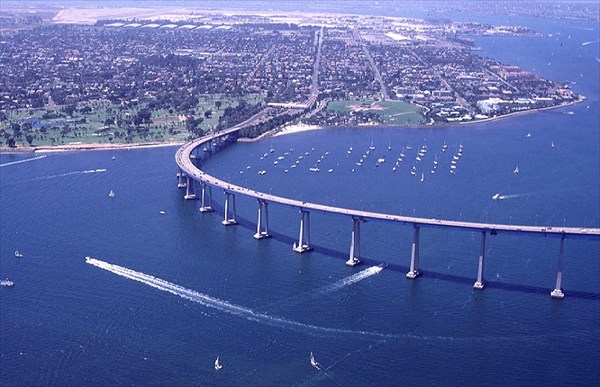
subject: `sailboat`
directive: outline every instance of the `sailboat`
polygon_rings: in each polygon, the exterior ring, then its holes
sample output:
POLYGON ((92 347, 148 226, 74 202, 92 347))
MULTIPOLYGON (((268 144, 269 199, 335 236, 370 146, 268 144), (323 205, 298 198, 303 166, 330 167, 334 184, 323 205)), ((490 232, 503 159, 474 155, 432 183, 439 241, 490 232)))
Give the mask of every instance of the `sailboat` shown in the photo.
POLYGON ((321 370, 321 368, 320 364, 316 361, 312 352, 310 354, 310 362, 312 366, 318 370, 321 370))
POLYGON ((513 171, 514 174, 518 174, 519 172, 519 168, 517 165, 516 167, 513 171))
POLYGON ((221 364, 219 360, 219 356, 218 355, 215 361, 215 365, 214 366, 217 371, 222 369, 223 366, 221 364))
POLYGON ((19 258, 23 257, 23 254, 18 251, 20 250, 16 250, 15 253, 15 257, 19 258))
POLYGON ((110 191, 108 196, 111 198, 113 198, 115 195, 114 191, 112 190, 110 191))

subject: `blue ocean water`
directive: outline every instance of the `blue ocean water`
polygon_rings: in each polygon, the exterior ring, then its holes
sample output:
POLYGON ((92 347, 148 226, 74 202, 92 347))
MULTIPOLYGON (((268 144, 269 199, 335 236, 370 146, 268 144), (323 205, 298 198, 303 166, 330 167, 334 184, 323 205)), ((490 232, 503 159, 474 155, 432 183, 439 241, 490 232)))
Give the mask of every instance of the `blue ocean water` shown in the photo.
MULTIPOLYGON (((563 281, 564 301, 549 298, 555 280, 559 241, 553 238, 489 236, 486 244, 485 291, 473 290, 479 251, 478 233, 421 230, 421 267, 425 274, 413 282, 404 278, 410 255, 411 228, 369 221, 362 226, 362 266, 346 268, 352 224, 348 218, 311 214, 311 237, 316 251, 300 255, 290 249, 298 234, 299 213, 273 204, 268 210, 273 239, 254 241, 257 204, 252 199, 236 198, 240 226, 222 227, 223 193, 213 192, 217 213, 199 214, 199 202, 185 201, 176 186, 175 147, 148 149, 55 154, 18 164, 32 155, 0 155, 0 277, 11 277, 14 288, 0 287, 0 385, 452 385, 595 385, 600 377, 600 250, 598 242, 566 239, 563 281), (85 263, 86 255, 122 267, 107 270, 85 263), (308 363, 311 350, 323 368, 319 372, 308 363), (213 366, 217 354, 225 368, 217 373, 213 366), (372 267, 384 260, 389 266, 380 271, 372 267), (16 248, 25 255, 20 259, 13 256, 16 248)), ((222 178, 267 192, 333 205, 418 216, 522 224, 600 227, 600 128, 598 43, 581 45, 598 39, 598 24, 520 19, 551 36, 535 39, 479 38, 484 54, 558 80, 573 80, 573 88, 589 98, 574 106, 487 123, 440 128, 342 129, 301 133, 248 144, 237 144, 209 159, 204 168, 222 178), (450 174, 451 159, 462 144, 463 152, 454 174, 450 174), (376 147, 360 168, 355 164, 372 143, 376 147), (427 144, 428 154, 417 164, 416 150, 427 144), (395 171, 391 170, 403 147, 406 156, 395 171), (430 174, 436 156, 440 167, 430 174), (498 192, 504 200, 490 200, 498 192), (308 171, 318 164, 320 173, 308 171), (414 164, 418 175, 408 173, 414 164)))

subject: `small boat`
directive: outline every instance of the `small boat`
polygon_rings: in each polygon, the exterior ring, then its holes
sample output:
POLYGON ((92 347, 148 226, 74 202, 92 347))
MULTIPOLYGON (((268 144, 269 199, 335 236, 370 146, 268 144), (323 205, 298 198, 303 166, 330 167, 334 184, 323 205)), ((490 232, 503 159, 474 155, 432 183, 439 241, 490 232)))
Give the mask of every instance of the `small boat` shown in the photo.
POLYGON ((20 250, 16 250, 15 253, 15 257, 19 258, 23 257, 23 254, 18 251, 20 250))
POLYGON ((424 180, 424 175, 422 172, 421 180, 419 181, 423 182, 424 180))
POLYGON ((492 200, 500 200, 500 194, 498 193, 492 196, 492 200))
POLYGON ((116 195, 115 194, 113 190, 111 190, 108 195, 111 199, 112 198, 116 195))
POLYGON ((263 175, 267 173, 267 171, 265 170, 261 170, 257 173, 260 175, 263 175))
POLYGON ((311 366, 312 366, 318 370, 321 370, 321 368, 320 364, 316 361, 312 352, 310 354, 310 362, 311 366))
POLYGON ((378 157, 378 163, 383 163, 385 162, 385 158, 384 157, 380 157, 379 159, 378 157))
POLYGON ((375 150, 375 146, 373 145, 373 141, 371 141, 371 146, 370 144, 369 150, 375 150))
POLYGON ((395 166, 391 169, 394 171, 398 170, 397 169, 397 167, 395 166))
POLYGON ((554 148, 555 146, 556 145, 552 142, 554 141, 551 142, 551 147, 554 148))
POLYGON ((518 174, 519 172, 519 168, 517 165, 516 167, 513 171, 514 174, 518 174))
POLYGON ((218 358, 216 358, 214 366, 217 371, 222 369, 223 367, 219 360, 219 356, 216 357, 218 358))
POLYGON ((412 174, 410 175, 416 176, 416 167, 413 167, 410 173, 412 174))
POLYGON ((528 138, 532 137, 531 133, 530 132, 525 136, 528 138))
POLYGON ((412 150, 413 149, 412 146, 408 145, 406 147, 407 150, 412 150))
POLYGON ((5 279, 0 281, 0 285, 3 286, 10 287, 14 286, 14 282, 7 278, 5 279))
POLYGON ((331 173, 335 170, 332 169, 328 169, 328 172, 331 173))
POLYGON ((309 171, 314 172, 319 172, 320 170, 319 168, 315 167, 311 168, 309 168, 309 171))
POLYGON ((166 212, 164 211, 160 211, 160 215, 166 215, 166 212))
POLYGON ((453 159, 455 160, 459 160, 460 157, 455 155, 454 157, 453 155, 453 159))
POLYGON ((416 159, 417 161, 421 161, 422 160, 420 156, 417 156, 416 159))
POLYGON ((444 143, 442 147, 442 151, 445 152, 448 148, 448 146, 444 140, 444 143))
POLYGON ((286 158, 284 156, 280 156, 276 159, 279 160, 283 160, 286 158))
POLYGON ((112 160, 116 160, 116 157, 114 156, 112 156, 112 160))
POLYGON ((275 150, 272 146, 269 151, 270 153, 274 153, 275 150))
POLYGON ((456 165, 451 165, 450 169, 451 168, 452 169, 456 169, 457 168, 456 165))
POLYGON ((391 151, 392 150, 391 141, 388 146, 388 151, 391 151))

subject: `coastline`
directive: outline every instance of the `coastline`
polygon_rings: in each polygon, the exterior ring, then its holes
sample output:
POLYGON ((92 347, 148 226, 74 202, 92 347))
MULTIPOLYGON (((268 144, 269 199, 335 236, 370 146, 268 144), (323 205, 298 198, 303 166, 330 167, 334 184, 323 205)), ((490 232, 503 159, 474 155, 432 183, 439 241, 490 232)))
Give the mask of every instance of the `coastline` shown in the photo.
MULTIPOLYGON (((414 126, 410 126, 411 128, 420 127, 447 127, 453 125, 469 125, 483 123, 489 123, 504 119, 514 118, 523 115, 571 106, 582 102, 588 99, 584 96, 580 96, 578 100, 563 104, 541 108, 524 110, 498 116, 493 116, 488 118, 463 122, 441 123, 429 123, 422 125, 414 126)), ((299 123, 297 124, 289 125, 266 132, 255 138, 240 138, 237 142, 257 142, 268 138, 310 131, 338 128, 342 126, 322 126, 299 123)), ((366 128, 364 127, 377 128, 401 129, 404 127, 391 125, 361 125, 359 126, 343 126, 344 128, 366 128)))
POLYGON ((53 146, 35 146, 27 147, 21 146, 13 148, 7 147, 0 147, 0 154, 25 153, 32 153, 36 154, 41 153, 69 152, 76 151, 105 150, 127 150, 145 148, 149 148, 175 146, 179 146, 185 143, 183 142, 150 142, 146 143, 123 144, 121 143, 113 144, 98 144, 88 143, 53 146))

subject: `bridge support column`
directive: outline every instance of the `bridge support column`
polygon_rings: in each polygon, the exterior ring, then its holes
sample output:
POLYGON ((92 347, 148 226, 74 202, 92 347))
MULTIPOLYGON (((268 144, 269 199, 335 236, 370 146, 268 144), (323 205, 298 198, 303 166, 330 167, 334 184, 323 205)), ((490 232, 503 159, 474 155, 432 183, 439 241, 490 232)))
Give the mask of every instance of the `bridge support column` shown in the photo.
POLYGON ((310 244, 310 212, 305 210, 300 210, 300 228, 298 244, 294 243, 293 248, 294 252, 301 253, 313 250, 310 244))
POLYGON ((482 231, 479 260, 477 279, 473 286, 473 288, 478 289, 480 290, 484 288, 485 285, 483 279, 484 258, 485 256, 485 248, 486 232, 482 231))
POLYGON ((563 261, 564 245, 565 237, 564 234, 561 238, 560 243, 559 256, 557 273, 555 289, 551 293, 551 298, 563 299, 565 295, 564 294, 561 288, 562 276, 562 267, 563 261))
POLYGON ((235 199, 235 195, 229 192, 225 192, 226 197, 224 209, 224 219, 221 223, 226 226, 233 225, 237 224, 236 218, 235 199), (230 214, 230 205, 231 207, 231 217, 230 214))
POLYGON ((268 232, 268 203, 264 200, 258 198, 258 211, 257 230, 255 234, 254 233, 254 238, 258 240, 266 238, 270 238, 272 236, 268 232))
POLYGON ((184 179, 186 176, 184 172, 180 170, 176 175, 178 179, 178 183, 177 187, 181 189, 184 188, 186 188, 186 183, 184 180, 184 179))
POLYGON ((201 206, 198 210, 203 213, 206 212, 213 212, 214 210, 211 205, 212 205, 212 188, 203 181, 201 183, 201 206))
POLYGON ((197 195, 195 193, 195 181, 188 176, 186 176, 186 193, 184 197, 184 199, 189 200, 194 200, 198 199, 197 195))
POLYGON ((422 273, 419 269, 419 241, 420 227, 414 224, 413 239, 411 253, 410 269, 405 278, 414 279, 422 273))
POLYGON ((353 218, 352 238, 351 242, 349 259, 346 261, 346 265, 351 266, 355 266, 361 263, 360 256, 360 224, 365 220, 358 218, 353 218))

